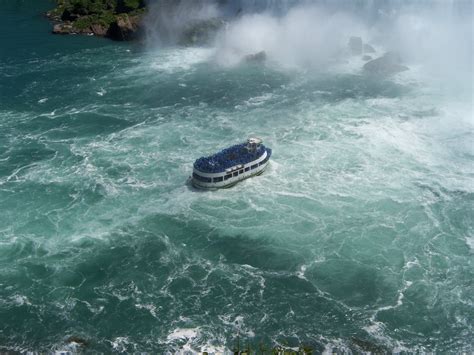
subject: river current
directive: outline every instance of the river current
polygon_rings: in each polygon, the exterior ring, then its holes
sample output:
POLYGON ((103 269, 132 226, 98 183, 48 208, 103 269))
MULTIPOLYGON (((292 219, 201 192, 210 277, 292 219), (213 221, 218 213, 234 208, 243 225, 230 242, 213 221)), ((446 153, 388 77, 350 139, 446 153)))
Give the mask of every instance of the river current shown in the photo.
POLYGON ((269 58, 266 64, 245 63, 228 67, 218 64, 215 47, 173 47, 146 49, 138 44, 118 43, 92 37, 50 35, 50 24, 40 14, 52 6, 49 1, 7 1, 1 4, 0 95, 0 350, 33 351, 163 352, 179 350, 221 352, 240 346, 292 347, 307 346, 319 351, 368 351, 473 352, 474 293, 473 164, 472 71, 454 86, 426 73, 415 63, 406 71, 384 80, 361 75, 361 61, 351 59, 324 71, 282 66, 269 58), (261 137, 274 153, 266 173, 220 191, 195 191, 186 182, 194 160, 251 136, 261 137))

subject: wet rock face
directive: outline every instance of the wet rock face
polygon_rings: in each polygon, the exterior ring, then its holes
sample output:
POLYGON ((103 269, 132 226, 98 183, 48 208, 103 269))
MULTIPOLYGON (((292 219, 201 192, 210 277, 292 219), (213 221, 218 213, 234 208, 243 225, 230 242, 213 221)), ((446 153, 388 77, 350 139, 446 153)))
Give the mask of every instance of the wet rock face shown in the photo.
POLYGON ((354 36, 350 38, 349 41, 348 45, 352 55, 361 55, 363 52, 363 42, 361 37, 354 37, 354 36))
POLYGON ((383 56, 370 61, 363 65, 363 71, 367 74, 383 76, 387 76, 391 75, 408 70, 409 68, 401 64, 402 62, 400 57, 397 53, 393 52, 386 52, 383 56))
POLYGON ((139 29, 140 19, 138 16, 129 16, 125 14, 118 17, 116 21, 112 22, 110 26, 106 32, 106 35, 112 39, 121 41, 126 40, 130 40, 136 38, 138 34, 139 29))
POLYGON ((108 29, 108 28, 100 24, 92 24, 91 27, 92 32, 97 36, 106 36, 108 29))
POLYGON ((267 56, 265 51, 260 51, 260 52, 248 55, 243 58, 244 61, 248 63, 262 63, 266 61, 267 56))

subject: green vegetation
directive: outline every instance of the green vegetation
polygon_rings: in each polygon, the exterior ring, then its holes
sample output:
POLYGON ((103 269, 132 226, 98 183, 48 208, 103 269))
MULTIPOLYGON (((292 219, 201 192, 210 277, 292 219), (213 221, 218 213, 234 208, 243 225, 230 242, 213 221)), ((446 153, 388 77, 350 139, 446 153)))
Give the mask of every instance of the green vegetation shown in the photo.
POLYGON ((113 14, 128 13, 145 7, 144 0, 57 0, 58 7, 54 11, 58 10, 67 11, 72 14, 83 15, 101 15, 105 13, 113 14))
POLYGON ((124 6, 125 6, 131 10, 135 10, 141 7, 143 7, 143 4, 141 0, 123 0, 123 2, 124 6))
POLYGON ((144 7, 144 2, 140 0, 60 0, 57 5, 73 13, 84 15, 93 14, 101 14, 105 12, 118 13, 124 12, 128 12, 139 8, 144 7))
POLYGON ((137 30, 139 24, 139 20, 145 11, 145 0, 56 0, 57 7, 49 12, 47 15, 57 23, 53 32, 62 34, 73 33, 93 33, 97 35, 110 37, 114 39, 121 40, 134 38, 134 34, 137 30), (118 24, 121 20, 129 26, 122 31, 118 24), (114 30, 110 31, 111 27, 114 30))

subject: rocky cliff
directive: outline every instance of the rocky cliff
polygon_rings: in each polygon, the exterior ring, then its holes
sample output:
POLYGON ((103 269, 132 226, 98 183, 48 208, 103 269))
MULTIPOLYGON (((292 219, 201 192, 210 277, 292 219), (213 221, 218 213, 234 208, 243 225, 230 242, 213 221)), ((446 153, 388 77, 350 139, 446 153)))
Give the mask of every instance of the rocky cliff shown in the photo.
POLYGON ((53 33, 58 34, 87 34, 108 37, 114 40, 130 40, 138 37, 141 30, 141 20, 145 12, 145 0, 57 0, 57 7, 46 14, 54 22, 53 33))

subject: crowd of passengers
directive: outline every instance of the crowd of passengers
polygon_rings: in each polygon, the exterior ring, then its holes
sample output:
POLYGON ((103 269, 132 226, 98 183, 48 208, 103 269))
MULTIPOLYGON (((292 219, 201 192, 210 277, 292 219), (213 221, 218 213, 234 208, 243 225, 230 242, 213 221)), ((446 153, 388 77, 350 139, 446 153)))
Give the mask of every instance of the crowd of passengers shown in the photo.
POLYGON ((264 146, 259 146, 255 152, 252 152, 247 149, 245 144, 241 144, 235 146, 229 147, 214 155, 209 157, 202 157, 196 160, 193 167, 198 170, 207 173, 218 173, 222 172, 226 169, 240 164, 244 165, 256 159, 261 154, 264 149, 264 146), (228 158, 236 156, 233 159, 228 158))

